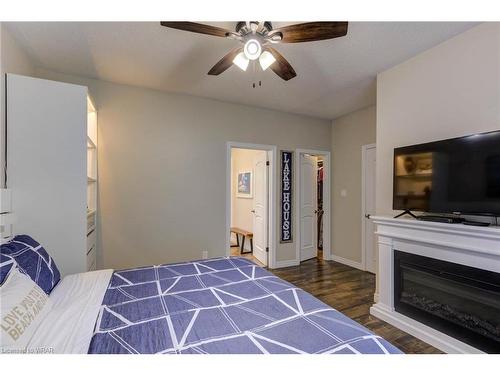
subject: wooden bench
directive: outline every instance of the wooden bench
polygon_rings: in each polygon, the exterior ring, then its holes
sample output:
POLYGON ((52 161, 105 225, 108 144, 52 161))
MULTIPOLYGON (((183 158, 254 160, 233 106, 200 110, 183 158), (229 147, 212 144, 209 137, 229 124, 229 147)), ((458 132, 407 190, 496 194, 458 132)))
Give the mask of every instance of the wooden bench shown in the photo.
POLYGON ((231 247, 240 247, 239 239, 239 235, 243 236, 242 237, 240 252, 240 254, 254 253, 253 252, 253 233, 242 229, 237 227, 230 227, 230 232, 235 234, 236 236, 236 241, 237 241, 236 245, 231 245, 231 247), (244 249, 245 238, 248 237, 250 241, 250 246, 251 250, 245 252, 244 249))

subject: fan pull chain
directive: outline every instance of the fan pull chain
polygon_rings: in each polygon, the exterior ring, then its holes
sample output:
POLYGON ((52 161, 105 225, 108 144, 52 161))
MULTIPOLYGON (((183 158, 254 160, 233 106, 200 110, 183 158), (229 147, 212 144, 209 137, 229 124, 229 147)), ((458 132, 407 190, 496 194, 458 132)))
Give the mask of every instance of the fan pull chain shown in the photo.
MULTIPOLYGON (((256 88, 257 86, 257 85, 255 82, 252 84, 253 88, 256 88)), ((262 81, 259 81, 259 87, 263 86, 262 85, 262 81)))
MULTIPOLYGON (((254 82, 252 83, 252 87, 255 88, 257 87, 257 85, 256 81, 258 73, 259 73, 256 67, 257 67, 257 64, 252 64, 253 74, 252 74, 254 82)), ((261 87, 262 87, 262 83, 260 79, 258 82, 258 86, 261 87)))
MULTIPOLYGON (((259 79, 258 86, 261 87, 262 85, 262 84, 260 80, 259 79)), ((255 87, 256 89, 256 83, 255 82, 252 84, 254 89, 255 87)))

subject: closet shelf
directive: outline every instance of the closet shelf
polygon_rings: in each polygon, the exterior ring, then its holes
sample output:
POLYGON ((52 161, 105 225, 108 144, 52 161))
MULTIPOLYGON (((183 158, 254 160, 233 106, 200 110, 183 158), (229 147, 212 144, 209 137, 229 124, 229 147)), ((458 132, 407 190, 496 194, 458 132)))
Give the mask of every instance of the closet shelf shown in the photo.
POLYGON ((96 108, 89 95, 87 98, 87 170, 87 225, 87 237, 86 256, 87 270, 91 271, 96 269, 96 256, 97 252, 96 239, 96 232, 98 228, 96 227, 97 215, 97 197, 98 173, 98 147, 97 115, 96 108))

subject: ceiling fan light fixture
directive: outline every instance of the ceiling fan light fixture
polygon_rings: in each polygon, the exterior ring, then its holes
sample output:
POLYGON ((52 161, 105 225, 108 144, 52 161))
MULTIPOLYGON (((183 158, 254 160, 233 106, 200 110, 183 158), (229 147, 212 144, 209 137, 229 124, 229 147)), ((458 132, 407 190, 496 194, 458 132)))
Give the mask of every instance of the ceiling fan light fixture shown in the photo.
POLYGON ((249 60, 242 51, 236 55, 237 56, 233 59, 233 63, 241 69, 241 70, 246 71, 249 64, 249 60))
POLYGON ((215 26, 193 22, 183 21, 172 22, 161 21, 161 25, 169 28, 218 37, 234 39, 242 44, 228 53, 208 71, 208 75, 218 75, 224 72, 233 64, 246 71, 250 62, 258 59, 263 71, 271 66, 272 71, 282 79, 288 81, 298 75, 287 60, 275 49, 271 45, 283 43, 295 43, 312 42, 333 39, 346 36, 348 32, 348 21, 330 21, 308 22, 289 25, 274 29, 270 21, 238 21, 234 31, 215 26), (266 53, 261 57, 264 49, 272 55, 273 59, 266 53))
POLYGON ((245 43, 244 48, 244 53, 247 59, 252 60, 256 60, 261 55, 262 49, 261 45, 258 40, 254 39, 250 39, 245 43))
POLYGON ((276 60, 274 56, 269 52, 268 51, 264 51, 260 56, 259 58, 259 62, 261 67, 264 71, 272 65, 276 60))

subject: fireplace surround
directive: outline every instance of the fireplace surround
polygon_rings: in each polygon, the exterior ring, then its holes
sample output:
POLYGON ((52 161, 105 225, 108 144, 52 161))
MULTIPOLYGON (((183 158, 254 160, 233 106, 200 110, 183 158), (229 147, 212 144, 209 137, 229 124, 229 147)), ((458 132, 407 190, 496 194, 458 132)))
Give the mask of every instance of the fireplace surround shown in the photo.
POLYGON ((459 224, 424 222, 411 219, 397 219, 375 216, 374 220, 378 242, 378 262, 376 303, 370 308, 371 314, 448 353, 472 353, 499 352, 500 304, 500 227, 472 227, 459 224))

